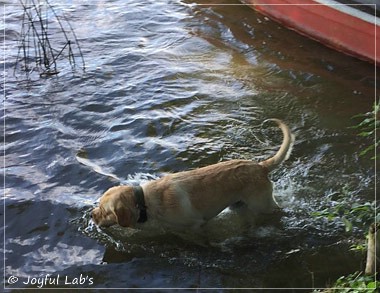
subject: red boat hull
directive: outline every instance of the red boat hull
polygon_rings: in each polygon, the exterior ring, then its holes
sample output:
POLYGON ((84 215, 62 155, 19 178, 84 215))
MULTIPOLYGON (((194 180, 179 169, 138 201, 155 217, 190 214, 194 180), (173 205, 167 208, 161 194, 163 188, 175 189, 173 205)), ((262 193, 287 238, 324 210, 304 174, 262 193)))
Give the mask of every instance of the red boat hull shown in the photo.
POLYGON ((376 34, 377 28, 380 24, 380 19, 370 14, 365 13, 356 9, 352 6, 341 4, 335 1, 327 0, 242 0, 252 8, 269 17, 281 23, 285 26, 337 50, 364 60, 374 62, 378 67, 380 64, 380 47, 375 46, 379 40, 380 36, 376 34))

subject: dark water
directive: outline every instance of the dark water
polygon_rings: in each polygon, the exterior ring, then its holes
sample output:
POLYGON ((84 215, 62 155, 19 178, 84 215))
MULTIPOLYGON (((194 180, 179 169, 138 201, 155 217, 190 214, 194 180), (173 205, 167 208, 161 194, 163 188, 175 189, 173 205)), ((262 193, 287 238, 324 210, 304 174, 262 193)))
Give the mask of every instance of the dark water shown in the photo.
MULTIPOLYGON (((26 77, 20 64, 16 65, 23 10, 19 5, 6 5, 1 9, 6 21, 0 24, 5 31, 5 97, 2 114, 5 119, 5 189, 4 198, 5 284, 8 288, 26 287, 77 288, 307 288, 328 286, 337 277, 363 268, 363 256, 349 250, 352 239, 363 237, 365 231, 359 227, 350 235, 339 220, 326 221, 312 217, 311 213, 331 205, 331 195, 347 188, 358 203, 374 199, 374 163, 368 158, 360 158, 357 153, 372 141, 357 136, 357 130, 348 128, 359 121, 351 116, 370 111, 375 98, 375 66, 333 51, 283 28, 242 5, 197 5, 214 1, 163 1, 66 1, 53 1, 56 13, 65 16, 75 31, 86 63, 85 73, 78 63, 74 70, 64 59, 59 65, 59 74, 51 77, 41 76, 35 70, 26 77), (287 213, 278 223, 267 223, 243 234, 233 213, 227 211, 211 222, 208 230, 215 245, 202 246, 192 235, 161 234, 149 235, 116 229, 101 231, 90 222, 89 212, 105 189, 121 183, 135 183, 158 177, 163 173, 181 171, 234 158, 263 159, 273 154, 282 140, 280 133, 273 129, 262 129, 261 122, 271 116, 287 121, 297 137, 292 157, 272 175, 277 199, 287 213), (39 285, 38 278, 45 278, 50 284, 39 285)), ((55 45, 62 42, 54 16, 48 13, 53 32, 50 38, 55 45)), ((236 0, 217 4, 240 4, 236 0)))

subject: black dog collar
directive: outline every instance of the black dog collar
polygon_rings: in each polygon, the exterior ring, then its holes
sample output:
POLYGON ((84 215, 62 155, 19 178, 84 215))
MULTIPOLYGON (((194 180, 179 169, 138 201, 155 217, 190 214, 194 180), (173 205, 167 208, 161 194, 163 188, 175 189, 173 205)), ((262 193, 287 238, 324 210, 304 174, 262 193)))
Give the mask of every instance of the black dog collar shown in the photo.
POLYGON ((134 186, 133 189, 134 196, 136 203, 136 205, 140 212, 139 217, 137 221, 139 223, 143 223, 147 221, 147 213, 146 208, 147 210, 145 203, 144 194, 143 190, 141 186, 134 186))

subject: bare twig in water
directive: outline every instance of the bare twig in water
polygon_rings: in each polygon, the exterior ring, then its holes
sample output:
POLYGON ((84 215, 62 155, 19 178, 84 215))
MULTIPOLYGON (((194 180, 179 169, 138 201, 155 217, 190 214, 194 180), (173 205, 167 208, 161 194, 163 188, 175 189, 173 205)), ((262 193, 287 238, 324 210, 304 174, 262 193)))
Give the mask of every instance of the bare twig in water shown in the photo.
POLYGON ((19 0, 24 12, 22 22, 20 42, 14 73, 15 74, 19 65, 28 76, 33 72, 37 71, 40 76, 49 76, 59 74, 58 64, 62 67, 61 63, 64 61, 70 65, 73 70, 77 67, 77 59, 81 59, 82 69, 85 70, 85 64, 82 52, 76 35, 71 25, 63 14, 59 15, 51 4, 47 1, 36 3, 35 0, 19 0), (52 27, 52 24, 58 24, 58 27, 52 27))

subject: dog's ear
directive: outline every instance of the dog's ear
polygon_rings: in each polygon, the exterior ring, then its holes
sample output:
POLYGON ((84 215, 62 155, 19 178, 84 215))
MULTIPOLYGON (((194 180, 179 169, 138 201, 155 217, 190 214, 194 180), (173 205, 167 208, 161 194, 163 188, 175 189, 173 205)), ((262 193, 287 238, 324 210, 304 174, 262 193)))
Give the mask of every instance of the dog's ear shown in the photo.
POLYGON ((130 227, 132 223, 131 222, 132 218, 131 211, 127 208, 123 206, 117 206, 114 211, 116 216, 116 220, 119 225, 123 227, 130 227))

